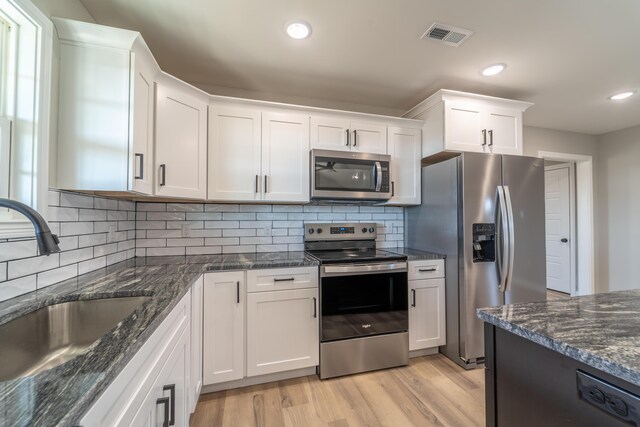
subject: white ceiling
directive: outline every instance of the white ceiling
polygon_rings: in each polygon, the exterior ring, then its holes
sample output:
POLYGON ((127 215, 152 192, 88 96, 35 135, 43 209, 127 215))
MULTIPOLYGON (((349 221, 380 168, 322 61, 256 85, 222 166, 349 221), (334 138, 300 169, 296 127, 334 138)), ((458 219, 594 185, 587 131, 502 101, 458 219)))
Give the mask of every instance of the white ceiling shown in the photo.
POLYGON ((362 111, 400 114, 440 88, 459 90, 529 101, 536 104, 525 113, 525 124, 592 134, 600 134, 640 124, 640 94, 616 104, 605 98, 624 89, 640 90, 640 2, 636 0, 483 0, 80 0, 98 23, 140 31, 164 70, 216 93, 290 102, 305 101, 312 105, 341 108, 352 106, 362 111), (419 38, 434 21, 469 29, 476 33, 458 48, 419 38), (284 23, 294 19, 305 19, 313 28, 311 38, 300 41, 289 39, 284 32, 284 23), (495 77, 482 77, 479 72, 483 66, 498 62, 508 63, 506 71, 495 77))

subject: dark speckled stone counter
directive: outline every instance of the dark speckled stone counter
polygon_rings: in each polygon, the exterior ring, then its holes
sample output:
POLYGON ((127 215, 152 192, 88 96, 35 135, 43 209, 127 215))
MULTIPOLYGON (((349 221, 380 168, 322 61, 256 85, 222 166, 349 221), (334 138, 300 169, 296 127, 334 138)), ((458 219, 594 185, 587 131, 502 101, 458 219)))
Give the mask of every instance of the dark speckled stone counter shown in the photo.
POLYGON ((525 303, 478 310, 478 316, 484 321, 510 332, 633 384, 640 386, 640 290, 607 293, 536 303, 525 303))
POLYGON ((384 251, 404 255, 406 255, 408 261, 429 260, 444 259, 445 255, 424 251, 409 248, 401 247, 399 248, 384 249, 384 251))
POLYGON ((145 295, 151 298, 99 340, 85 353, 57 367, 33 376, 0 383, 0 426, 32 426, 75 425, 187 292, 190 287, 204 271, 307 266, 319 265, 316 260, 302 252, 284 252, 280 253, 203 256, 136 258, 59 283, 38 291, 0 303, 0 326, 22 315, 48 305, 75 300, 145 295))

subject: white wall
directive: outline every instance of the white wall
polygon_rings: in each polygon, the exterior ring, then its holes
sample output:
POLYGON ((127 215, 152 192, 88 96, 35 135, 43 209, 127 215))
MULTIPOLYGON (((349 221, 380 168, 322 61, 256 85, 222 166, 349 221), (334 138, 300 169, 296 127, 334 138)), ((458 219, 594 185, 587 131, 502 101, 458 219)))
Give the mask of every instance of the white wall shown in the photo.
POLYGON ((611 291, 618 290, 640 288, 640 219, 640 158, 640 126, 601 135, 598 139, 598 160, 599 180, 596 185, 600 207, 598 226, 599 240, 601 247, 600 255, 598 260, 599 268, 598 281, 611 291))

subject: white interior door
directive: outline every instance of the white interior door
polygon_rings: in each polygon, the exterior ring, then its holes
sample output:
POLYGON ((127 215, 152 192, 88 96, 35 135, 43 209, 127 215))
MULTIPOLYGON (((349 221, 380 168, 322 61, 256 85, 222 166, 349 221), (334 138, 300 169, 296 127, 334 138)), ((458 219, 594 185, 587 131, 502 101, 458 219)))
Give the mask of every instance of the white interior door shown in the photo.
POLYGON ((572 237, 571 176, 572 170, 571 165, 560 165, 545 168, 545 211, 546 233, 546 256, 547 288, 553 290, 570 294, 572 287, 572 237))

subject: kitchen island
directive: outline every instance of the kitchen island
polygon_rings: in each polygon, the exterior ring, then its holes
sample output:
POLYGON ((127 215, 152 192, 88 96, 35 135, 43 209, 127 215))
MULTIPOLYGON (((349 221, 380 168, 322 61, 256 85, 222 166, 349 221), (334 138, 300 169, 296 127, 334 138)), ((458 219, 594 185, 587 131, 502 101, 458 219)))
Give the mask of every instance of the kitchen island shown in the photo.
POLYGON ((478 310, 478 315, 485 323, 486 412, 487 426, 532 425, 559 426, 581 426, 640 425, 640 290, 607 293, 545 302, 517 304, 478 310))

